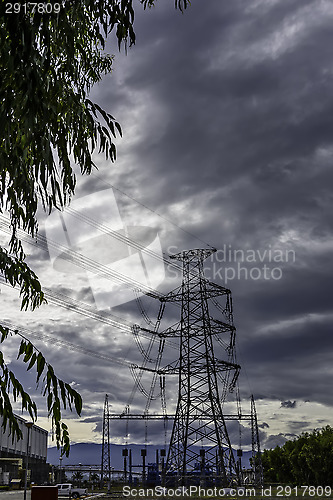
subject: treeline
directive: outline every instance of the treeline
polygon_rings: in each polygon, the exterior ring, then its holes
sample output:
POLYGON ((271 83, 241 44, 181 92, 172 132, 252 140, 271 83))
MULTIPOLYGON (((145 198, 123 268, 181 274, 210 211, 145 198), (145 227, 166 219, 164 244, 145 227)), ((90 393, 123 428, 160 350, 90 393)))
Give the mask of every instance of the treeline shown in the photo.
POLYGON ((298 438, 286 442, 282 447, 278 446, 271 450, 263 450, 262 459, 265 482, 282 483, 287 483, 297 485, 333 486, 333 428, 329 425, 320 430, 315 430, 311 433, 302 433, 298 438))

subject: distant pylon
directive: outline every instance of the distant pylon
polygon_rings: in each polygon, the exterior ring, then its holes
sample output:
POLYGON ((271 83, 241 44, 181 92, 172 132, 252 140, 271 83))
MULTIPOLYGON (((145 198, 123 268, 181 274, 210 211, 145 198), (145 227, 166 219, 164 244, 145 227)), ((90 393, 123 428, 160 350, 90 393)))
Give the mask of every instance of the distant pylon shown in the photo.
POLYGON ((257 420, 257 416, 254 397, 252 394, 251 399, 251 417, 252 439, 252 458, 253 462, 252 464, 252 468, 254 472, 254 483, 257 485, 263 485, 263 471, 260 446, 259 431, 257 420))
POLYGON ((181 323, 164 331, 165 337, 172 336, 180 338, 180 352, 178 361, 165 367, 162 372, 178 374, 178 399, 166 465, 166 471, 177 479, 178 484, 190 484, 191 474, 199 472, 202 477, 208 474, 214 475, 217 483, 227 485, 235 481, 239 482, 239 471, 236 465, 223 413, 222 406, 228 392, 235 386, 240 367, 235 361, 235 329, 233 323, 231 291, 221 286, 210 282, 204 275, 203 261, 217 250, 198 249, 186 251, 170 257, 182 261, 183 265, 182 285, 164 298, 165 302, 181 302, 181 323), (210 312, 210 305, 220 306, 221 320, 213 319, 210 312), (217 341, 223 348, 222 360, 215 357, 214 345, 217 341), (223 304, 218 303, 217 296, 223 304))
POLYGON ((101 468, 101 483, 107 481, 110 486, 111 476, 111 468, 110 445, 110 438, 109 413, 108 396, 106 393, 105 399, 103 417, 103 422, 102 445, 101 468))

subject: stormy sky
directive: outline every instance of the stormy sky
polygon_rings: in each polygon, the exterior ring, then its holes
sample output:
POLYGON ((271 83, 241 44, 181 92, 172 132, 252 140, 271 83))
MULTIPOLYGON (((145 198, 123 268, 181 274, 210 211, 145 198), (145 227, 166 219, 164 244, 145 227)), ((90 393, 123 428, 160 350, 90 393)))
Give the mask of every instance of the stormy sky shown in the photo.
MULTIPOLYGON (((263 447, 272 447, 304 431, 332 424, 332 321, 331 294, 332 272, 332 199, 333 33, 333 3, 329 0, 194 0, 184 14, 175 11, 173 1, 158 1, 155 8, 145 11, 138 6, 135 23, 137 42, 127 53, 118 53, 114 38, 108 40, 108 51, 115 54, 114 71, 92 90, 91 98, 120 121, 124 138, 117 140, 117 160, 113 165, 96 153, 97 173, 78 179, 77 194, 72 203, 74 213, 48 219, 40 212, 40 234, 48 243, 48 250, 26 245, 29 261, 47 288, 64 295, 121 324, 135 322, 150 328, 159 308, 153 298, 141 297, 141 307, 126 286, 94 275, 93 261, 141 280, 134 247, 126 254, 124 246, 110 234, 111 230, 124 233, 155 254, 169 254, 192 248, 215 248, 219 250, 207 262, 207 277, 232 290, 237 338, 237 358, 241 365, 240 388, 245 412, 249 410, 249 396, 255 394, 263 447), (85 268, 58 260, 66 243, 89 259, 85 268)), ((99 442, 104 399, 107 392, 112 412, 122 411, 132 395, 133 379, 126 363, 140 363, 143 358, 130 330, 56 306, 51 301, 37 312, 18 315, 16 294, 2 285, 2 317, 35 333, 46 334, 110 357, 108 361, 31 336, 55 368, 57 373, 81 392, 85 403, 81 420, 66 414, 74 442, 99 442)), ((153 259, 145 261, 144 275, 150 287, 164 293, 179 285, 180 272, 153 259)), ((3 349, 10 363, 35 391, 35 385, 15 359, 16 338, 3 349)), ((114 442, 121 443, 125 425, 116 422, 111 429, 114 442)), ((175 402, 175 378, 166 384, 171 410, 175 402)), ((157 443, 163 433, 156 423, 150 428, 150 440, 157 443)), ((179 320, 180 309, 170 306, 165 323, 179 320)), ((132 442, 145 439, 139 425, 129 430, 132 442)), ((178 357, 173 345, 166 347, 165 362, 178 357)), ((51 428, 41 405, 39 425, 51 428)), ((233 444, 237 447, 238 429, 230 427, 233 444)), ((145 408, 138 395, 133 398, 134 408, 145 408)), ((250 444, 250 433, 244 429, 243 444, 250 444)), ((150 340, 141 338, 143 347, 150 340)))

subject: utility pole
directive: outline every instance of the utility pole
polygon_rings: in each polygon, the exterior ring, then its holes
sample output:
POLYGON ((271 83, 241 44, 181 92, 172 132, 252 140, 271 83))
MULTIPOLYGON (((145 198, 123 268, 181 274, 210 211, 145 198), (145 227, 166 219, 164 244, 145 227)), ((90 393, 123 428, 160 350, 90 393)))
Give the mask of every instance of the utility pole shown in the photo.
POLYGON ((28 468, 29 464, 30 444, 30 431, 33 426, 33 422, 25 422, 25 425, 27 429, 27 444, 26 451, 25 466, 24 485, 24 500, 26 500, 27 496, 27 484, 28 468))

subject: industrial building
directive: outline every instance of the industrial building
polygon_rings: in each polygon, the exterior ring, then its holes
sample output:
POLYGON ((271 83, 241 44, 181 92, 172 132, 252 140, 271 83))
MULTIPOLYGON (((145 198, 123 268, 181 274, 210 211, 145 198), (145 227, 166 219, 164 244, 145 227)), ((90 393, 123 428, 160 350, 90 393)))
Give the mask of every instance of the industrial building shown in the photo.
POLYGON ((0 415, 0 423, 1 427, 0 434, 0 484, 8 484, 23 481, 26 464, 26 458, 28 452, 28 475, 29 481, 41 484, 49 481, 50 466, 46 463, 47 455, 47 446, 48 432, 37 425, 27 426, 28 422, 21 417, 16 416, 23 435, 22 439, 18 440, 10 435, 8 425, 4 431, 2 425, 2 418, 0 415))

